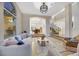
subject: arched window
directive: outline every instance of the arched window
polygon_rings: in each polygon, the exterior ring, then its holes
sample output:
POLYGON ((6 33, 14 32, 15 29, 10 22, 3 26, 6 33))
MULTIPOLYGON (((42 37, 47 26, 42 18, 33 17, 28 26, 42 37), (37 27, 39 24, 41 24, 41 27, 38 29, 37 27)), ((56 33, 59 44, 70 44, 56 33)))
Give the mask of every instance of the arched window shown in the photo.
POLYGON ((4 4, 4 8, 11 12, 12 14, 16 15, 16 12, 14 11, 16 11, 14 6, 12 2, 5 2, 4 4))
POLYGON ((4 38, 7 38, 15 35, 16 33, 16 12, 15 7, 12 2, 4 2, 4 26, 5 30, 4 34, 4 38))

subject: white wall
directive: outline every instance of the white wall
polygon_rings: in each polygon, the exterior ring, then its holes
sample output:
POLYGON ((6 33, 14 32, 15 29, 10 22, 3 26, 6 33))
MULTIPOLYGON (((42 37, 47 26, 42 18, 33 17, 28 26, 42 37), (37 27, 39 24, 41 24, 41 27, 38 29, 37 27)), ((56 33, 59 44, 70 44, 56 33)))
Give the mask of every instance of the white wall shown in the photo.
POLYGON ((23 22, 23 31, 27 31, 28 35, 30 32, 30 23, 29 25, 30 21, 30 16, 23 14, 22 18, 23 22))
POLYGON ((53 22, 54 24, 55 25, 60 28, 61 28, 61 31, 59 32, 59 36, 65 37, 65 18, 61 18, 59 19, 55 19, 57 20, 53 22))
POLYGON ((77 36, 78 34, 79 36, 79 3, 76 3, 76 5, 74 5, 72 10, 73 10, 74 21, 73 24, 73 37, 77 36))

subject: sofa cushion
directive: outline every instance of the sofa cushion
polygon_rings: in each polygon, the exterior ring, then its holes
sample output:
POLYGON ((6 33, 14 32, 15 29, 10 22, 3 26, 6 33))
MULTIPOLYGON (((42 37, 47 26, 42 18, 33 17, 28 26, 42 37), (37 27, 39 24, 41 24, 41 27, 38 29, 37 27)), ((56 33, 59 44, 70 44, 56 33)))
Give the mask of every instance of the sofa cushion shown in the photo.
POLYGON ((28 43, 27 45, 19 45, 21 46, 16 45, 6 46, 8 47, 4 46, 0 46, 0 55, 3 56, 31 56, 31 47, 28 43))
POLYGON ((15 37, 15 39, 16 39, 18 43, 16 44, 21 45, 25 43, 21 40, 20 41, 18 37, 15 37))
POLYGON ((10 37, 10 38, 3 40, 2 44, 0 44, 6 46, 10 45, 14 45, 18 42, 13 38, 15 37, 10 37))
POLYGON ((29 37, 27 38, 26 38, 22 40, 24 43, 25 44, 30 44, 31 45, 32 44, 32 40, 34 40, 30 37, 29 37))
MULTIPOLYGON (((22 39, 21 35, 15 35, 17 36, 14 36, 18 38, 18 40, 22 40, 22 39)), ((16 39, 17 38, 15 38, 15 39, 16 39)))

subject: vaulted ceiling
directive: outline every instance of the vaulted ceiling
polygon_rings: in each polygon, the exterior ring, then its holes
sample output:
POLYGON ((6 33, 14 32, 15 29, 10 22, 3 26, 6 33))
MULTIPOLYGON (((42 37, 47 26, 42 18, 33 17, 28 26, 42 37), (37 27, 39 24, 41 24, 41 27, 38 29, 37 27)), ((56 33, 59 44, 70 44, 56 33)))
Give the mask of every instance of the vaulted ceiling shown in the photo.
POLYGON ((50 8, 49 8, 47 13, 46 14, 42 14, 39 9, 39 6, 38 4, 40 4, 40 2, 37 2, 33 3, 35 2, 16 2, 16 3, 21 11, 21 12, 25 14, 38 15, 47 16, 51 16, 55 14, 64 8, 67 4, 72 3, 70 2, 48 2, 50 5, 47 6, 49 7, 50 6, 50 8), (36 3, 36 5, 35 7, 35 3, 36 3), (38 8, 36 8, 37 6, 38 8))

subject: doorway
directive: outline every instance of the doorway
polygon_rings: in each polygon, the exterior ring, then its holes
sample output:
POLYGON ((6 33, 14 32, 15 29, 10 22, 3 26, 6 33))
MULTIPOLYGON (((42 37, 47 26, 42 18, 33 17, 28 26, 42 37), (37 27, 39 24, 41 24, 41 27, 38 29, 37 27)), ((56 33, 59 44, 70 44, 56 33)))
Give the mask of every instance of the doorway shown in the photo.
POLYGON ((46 19, 41 17, 31 17, 30 20, 30 34, 34 34, 35 33, 34 30, 37 30, 38 32, 38 34, 46 34, 46 19))

